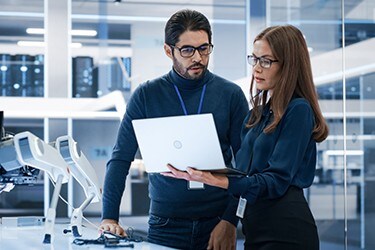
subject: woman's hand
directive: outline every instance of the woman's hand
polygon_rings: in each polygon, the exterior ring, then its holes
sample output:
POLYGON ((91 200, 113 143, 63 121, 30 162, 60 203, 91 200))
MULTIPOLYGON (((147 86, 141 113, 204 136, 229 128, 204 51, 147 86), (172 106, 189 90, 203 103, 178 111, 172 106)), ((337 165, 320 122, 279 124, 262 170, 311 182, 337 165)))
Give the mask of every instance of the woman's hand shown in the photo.
POLYGON ((228 178, 224 175, 216 174, 212 174, 212 173, 208 171, 204 171, 196 170, 190 167, 188 167, 186 173, 185 171, 181 171, 173 167, 173 166, 169 164, 167 165, 168 169, 172 172, 166 172, 160 173, 164 176, 166 176, 179 179, 183 179, 189 181, 196 181, 204 183, 208 185, 219 187, 224 189, 228 189, 229 181, 228 183, 228 178))

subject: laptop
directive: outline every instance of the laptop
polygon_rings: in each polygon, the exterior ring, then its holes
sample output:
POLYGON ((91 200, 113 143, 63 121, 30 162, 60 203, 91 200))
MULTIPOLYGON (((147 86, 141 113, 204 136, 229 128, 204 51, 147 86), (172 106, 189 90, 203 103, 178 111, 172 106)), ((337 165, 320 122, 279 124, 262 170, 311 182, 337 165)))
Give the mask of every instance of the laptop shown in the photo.
POLYGON ((197 114, 199 115, 176 116, 133 120, 132 122, 142 158, 144 162, 146 172, 151 173, 168 172, 169 170, 166 166, 168 163, 180 170, 185 171, 188 166, 196 169, 218 173, 234 175, 245 175, 245 173, 231 167, 226 167, 223 157, 215 125, 212 114, 197 114))

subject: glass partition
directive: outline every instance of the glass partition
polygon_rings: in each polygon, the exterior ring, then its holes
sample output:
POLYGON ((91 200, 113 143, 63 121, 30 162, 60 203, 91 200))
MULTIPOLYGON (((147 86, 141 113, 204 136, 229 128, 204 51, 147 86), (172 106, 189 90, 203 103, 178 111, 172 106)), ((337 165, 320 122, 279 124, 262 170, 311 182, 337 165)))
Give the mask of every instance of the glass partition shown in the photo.
MULTIPOLYGON (((317 169, 313 186, 304 192, 317 222, 321 243, 321 249, 375 249, 375 237, 371 237, 375 226, 375 114, 375 58, 373 54, 375 46, 375 2, 371 0, 354 1, 350 0, 282 0, 278 1, 236 0, 231 1, 219 0, 193 1, 183 5, 178 1, 121 1, 117 5, 112 1, 92 1, 72 0, 71 26, 72 30, 72 96, 76 98, 99 97, 119 89, 126 100, 140 83, 161 75, 171 69, 171 62, 163 50, 165 21, 180 8, 190 8, 203 12, 212 23, 214 48, 209 66, 210 70, 241 85, 247 95, 249 86, 250 68, 246 63, 245 57, 252 48, 252 40, 261 30, 270 25, 287 24, 295 25, 304 33, 310 52, 314 78, 320 99, 320 105, 329 124, 330 134, 326 141, 318 145, 317 169)), ((43 96, 44 48, 33 44, 31 48, 17 45, 18 39, 43 43, 43 34, 28 34, 26 28, 44 28, 44 0, 5 1, 0 12, 0 39, 0 96, 43 96)), ((100 173, 104 176, 104 166, 109 157, 119 120, 112 119, 108 121, 94 120, 72 121, 72 135, 79 139, 87 156, 100 173), (99 133, 109 126, 113 132, 104 139, 99 137, 91 146, 91 133, 99 133), (89 125, 92 129, 89 134, 86 129, 89 125)), ((43 121, 8 120, 5 112, 5 127, 15 127, 15 132, 29 130, 43 138, 43 121)), ((13 207, 25 207, 24 203, 15 204, 13 192, 0 195, 0 213, 11 203, 13 207)), ((122 214, 132 214, 131 193, 126 193, 126 207, 122 207, 122 214)), ((38 212, 42 212, 42 192, 32 198, 38 212)), ((92 214, 101 214, 99 205, 89 209, 92 214)), ((132 170, 130 175, 136 178, 144 175, 132 170)), ((145 190, 136 186, 141 184, 134 181, 136 189, 145 190)), ((142 195, 147 199, 147 189, 142 195)), ((27 207, 33 207, 33 203, 27 203, 27 207)), ((146 199, 142 205, 147 206, 146 199)))
MULTIPOLYGON (((375 100, 374 84, 375 68, 375 58, 368 52, 375 48, 375 16, 373 15, 375 6, 374 1, 367 0, 359 2, 344 1, 345 16, 344 17, 344 40, 346 45, 344 62, 345 82, 344 80, 346 107, 346 144, 346 160, 347 186, 357 185, 357 209, 355 218, 348 218, 347 225, 347 241, 349 247, 356 247, 362 249, 371 249, 375 248, 375 242, 373 230, 375 223, 375 205, 374 200, 375 196, 373 190, 375 186, 374 176, 375 168, 375 162, 372 156, 375 147, 374 140, 374 120, 375 116, 373 104, 375 100)), ((351 203, 348 198, 347 203, 349 208, 351 203)))
MULTIPOLYGON (((0 98, 5 97, 44 97, 44 58, 42 45, 44 40, 41 34, 30 35, 30 39, 24 39, 31 32, 28 28, 38 28, 43 29, 44 25, 43 20, 44 5, 43 1, 39 1, 33 0, 15 4, 15 1, 2 1, 0 11, 0 98)), ((38 170, 28 166, 21 169, 16 169, 4 167, 0 165, 0 172, 4 176, 0 176, 1 182, 7 179, 13 179, 14 182, 25 184, 15 186, 10 192, 0 190, 0 217, 25 215, 32 216, 43 216, 44 196, 43 171, 38 170), (30 176, 29 180, 24 177, 30 176)), ((43 139, 44 128, 42 119, 29 119, 15 118, 2 106, 0 110, 4 111, 4 120, 5 138, 21 132, 28 131, 43 139)))
POLYGON ((373 12, 375 5, 371 0, 359 1, 293 1, 289 0, 279 1, 255 1, 249 0, 248 4, 250 16, 248 25, 249 29, 249 47, 253 38, 259 31, 269 25, 290 24, 297 26, 304 34, 309 47, 313 70, 314 79, 320 98, 320 104, 325 117, 329 123, 330 133, 326 141, 318 145, 318 159, 316 175, 312 187, 305 191, 306 196, 317 222, 321 243, 321 249, 366 249, 371 249, 375 247, 374 237, 369 236, 373 233, 369 229, 374 227, 374 194, 370 191, 374 186, 374 159, 373 155, 374 147, 374 120, 373 103, 375 95, 373 86, 374 76, 374 58, 370 53, 375 47, 375 25, 373 12))

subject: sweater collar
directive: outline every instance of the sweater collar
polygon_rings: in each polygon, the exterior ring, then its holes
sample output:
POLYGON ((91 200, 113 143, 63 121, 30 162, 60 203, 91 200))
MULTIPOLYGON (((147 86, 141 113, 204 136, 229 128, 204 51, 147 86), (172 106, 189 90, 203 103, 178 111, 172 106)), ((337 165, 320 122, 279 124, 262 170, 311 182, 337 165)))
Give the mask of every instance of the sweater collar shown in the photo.
POLYGON ((179 89, 183 89, 188 90, 196 89, 200 88, 209 81, 212 76, 212 74, 207 70, 203 76, 201 78, 193 80, 184 78, 177 73, 174 68, 169 72, 168 76, 171 82, 176 85, 179 89))

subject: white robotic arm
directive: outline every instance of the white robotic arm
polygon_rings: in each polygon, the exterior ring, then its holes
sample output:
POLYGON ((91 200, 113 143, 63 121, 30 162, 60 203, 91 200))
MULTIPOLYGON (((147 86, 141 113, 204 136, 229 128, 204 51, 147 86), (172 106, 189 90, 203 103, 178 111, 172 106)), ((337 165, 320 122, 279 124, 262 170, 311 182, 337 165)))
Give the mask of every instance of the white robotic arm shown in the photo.
POLYGON ((50 145, 41 140, 30 132, 23 132, 15 135, 13 140, 18 162, 25 166, 26 165, 46 171, 55 183, 55 187, 48 211, 45 223, 45 234, 43 243, 49 244, 52 240, 54 226, 56 214, 56 210, 58 199, 62 184, 68 182, 69 178, 69 170, 68 165, 64 160, 57 150, 50 145))
POLYGON ((51 176, 52 180, 56 183, 60 175, 62 178, 62 183, 67 183, 69 179, 70 174, 69 173, 68 165, 56 149, 43 141, 36 136, 29 132, 23 132, 17 134, 13 137, 14 145, 17 155, 17 159, 21 164, 31 166, 35 168, 40 169, 46 172, 51 176))
POLYGON ((71 219, 71 228, 72 232, 75 237, 80 237, 81 235, 83 210, 92 202, 98 202, 101 200, 102 194, 97 176, 92 166, 83 153, 78 147, 76 142, 69 136, 61 136, 56 139, 55 146, 61 155, 64 159, 69 165, 71 173, 78 182, 82 187, 84 191, 86 196, 86 200, 82 203, 80 207, 74 209, 71 219))
POLYGON ((45 171, 55 183, 55 187, 46 218, 44 243, 50 243, 52 240, 53 230, 56 214, 56 210, 58 199, 62 184, 68 182, 71 173, 85 191, 86 199, 79 208, 74 209, 71 224, 74 236, 79 236, 82 222, 82 211, 92 202, 98 202, 101 198, 101 191, 97 176, 93 168, 83 153, 77 148, 77 144, 70 136, 62 136, 57 139, 54 145, 48 144, 29 132, 23 132, 12 136, 6 135, 3 126, 3 111, 0 111, 0 193, 4 191, 8 192, 16 185, 21 184, 32 184, 36 183, 39 170, 45 171))

